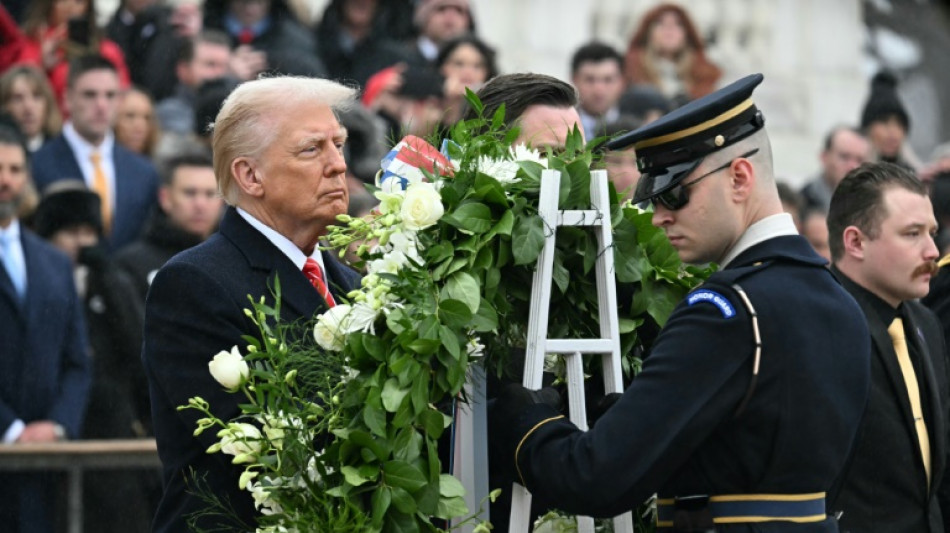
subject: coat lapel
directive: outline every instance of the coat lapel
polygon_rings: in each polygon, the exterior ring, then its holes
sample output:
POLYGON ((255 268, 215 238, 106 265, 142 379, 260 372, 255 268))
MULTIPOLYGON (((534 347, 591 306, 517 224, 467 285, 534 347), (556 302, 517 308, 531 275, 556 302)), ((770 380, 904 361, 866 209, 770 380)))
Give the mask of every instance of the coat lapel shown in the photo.
POLYGON ((946 421, 943 414, 947 406, 942 406, 939 396, 939 385, 936 379, 936 371, 932 362, 932 356, 927 341, 920 326, 922 320, 917 317, 917 313, 912 305, 905 305, 909 318, 914 329, 913 341, 918 349, 921 357, 920 365, 923 376, 918 376, 918 380, 926 384, 927 396, 921 398, 921 402, 926 402, 930 416, 927 420, 928 433, 931 441, 931 470, 933 479, 938 480, 940 473, 945 468, 946 430, 946 421))
POLYGON ((301 317, 309 318, 317 312, 322 312, 326 307, 325 303, 300 270, 277 248, 262 234, 244 220, 234 207, 229 207, 221 223, 219 230, 222 235, 230 240, 245 256, 249 265, 261 278, 262 282, 271 289, 275 288, 275 280, 279 278, 282 306, 293 313, 282 313, 291 320, 301 317))

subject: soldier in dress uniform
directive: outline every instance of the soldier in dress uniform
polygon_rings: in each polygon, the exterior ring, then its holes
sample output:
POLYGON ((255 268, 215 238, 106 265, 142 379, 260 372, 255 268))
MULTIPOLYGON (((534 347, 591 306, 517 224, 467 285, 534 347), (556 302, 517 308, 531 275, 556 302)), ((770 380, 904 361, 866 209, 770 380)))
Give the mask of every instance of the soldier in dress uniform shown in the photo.
POLYGON ((582 432, 541 399, 548 396, 510 384, 489 412, 500 431, 492 440, 512 459, 511 467, 530 491, 565 512, 598 516, 618 515, 658 493, 658 525, 661 531, 838 531, 835 519, 826 514, 825 499, 846 463, 868 396, 870 351, 867 326, 858 306, 833 277, 781 207, 772 171, 771 151, 762 116, 750 96, 763 77, 753 74, 611 142, 609 149, 634 148, 642 175, 633 201, 654 204, 653 224, 663 228, 683 262, 716 263, 722 267, 675 308, 633 383, 588 432, 582 432))

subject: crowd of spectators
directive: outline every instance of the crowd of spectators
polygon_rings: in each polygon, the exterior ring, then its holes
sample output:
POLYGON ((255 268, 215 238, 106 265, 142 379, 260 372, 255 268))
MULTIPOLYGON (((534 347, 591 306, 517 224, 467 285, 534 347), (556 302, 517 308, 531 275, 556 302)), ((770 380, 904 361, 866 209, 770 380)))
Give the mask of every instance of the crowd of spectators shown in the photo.
MULTIPOLYGON (((272 73, 331 78, 359 88, 362 105, 339 116, 349 135, 346 154, 352 213, 366 213, 374 204, 363 184, 372 183, 382 155, 405 133, 431 138, 440 135, 469 112, 465 97, 499 74, 496 48, 481 38, 469 0, 331 0, 315 26, 301 20, 286 0, 206 0, 202 6, 187 2, 166 5, 162 0, 124 0, 103 28, 97 25, 96 0, 36 0, 0 5, 0 149, 16 134, 28 156, 23 169, 30 179, 8 196, 0 181, 0 238, 10 225, 33 231, 67 256, 73 275, 63 282, 82 311, 81 329, 43 357, 69 362, 74 405, 85 406, 85 429, 74 419, 53 411, 56 400, 36 399, 50 410, 19 411, 8 390, 0 390, 0 431, 6 444, 36 435, 29 424, 42 420, 56 424, 55 438, 130 438, 151 436, 150 411, 139 358, 144 304, 151 277, 169 257, 208 238, 221 218, 223 203, 215 188, 208 128, 226 96, 242 82, 272 73), (76 364, 74 348, 81 339, 90 360, 88 368, 76 364)), ((586 140, 628 132, 720 87, 722 71, 705 55, 703 37, 683 7, 662 3, 645 14, 623 51, 601 42, 586 43, 565 60, 577 98, 577 112, 586 140)), ((817 174, 799 192, 782 186, 783 198, 802 232, 823 256, 829 253, 825 218, 834 189, 849 171, 867 161, 890 161, 912 170, 930 187, 938 221, 950 221, 950 147, 943 145, 926 165, 908 148, 909 116, 897 94, 897 77, 884 71, 873 78, 864 111, 830 130, 819 153, 817 174)), ((156 504, 156 479, 109 474, 88 481, 86 525, 88 531, 141 531, 156 504), (106 485, 124 498, 125 523, 96 511, 106 485)), ((633 149, 605 153, 602 161, 618 193, 632 199, 639 175, 633 149)), ((48 521, 31 519, 42 507, 9 509, 21 531, 42 531, 48 521)), ((24 350, 40 350, 25 339, 0 341, 0 360, 24 350)), ((942 253, 950 252, 950 229, 937 240, 942 253)), ((19 394, 50 394, 60 383, 19 394)), ((64 329, 80 323, 63 319, 64 329)), ((0 283, 11 276, 0 268, 0 283)))

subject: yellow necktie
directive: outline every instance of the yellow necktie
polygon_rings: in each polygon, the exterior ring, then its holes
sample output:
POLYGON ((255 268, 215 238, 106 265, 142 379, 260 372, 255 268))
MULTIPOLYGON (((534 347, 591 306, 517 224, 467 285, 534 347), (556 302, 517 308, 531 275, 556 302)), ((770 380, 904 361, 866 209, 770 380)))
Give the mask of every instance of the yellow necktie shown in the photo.
POLYGON ((106 234, 110 233, 112 209, 111 208, 111 197, 107 178, 101 164, 101 157, 98 152, 94 152, 89 156, 93 166, 94 177, 93 175, 93 190, 99 195, 101 202, 101 211, 103 230, 106 234))
POLYGON ((928 430, 922 412, 920 394, 918 382, 912 363, 910 359, 903 327, 902 319, 897 317, 888 328, 888 332, 892 339, 898 362, 901 369, 911 404, 917 435, 918 443, 920 447, 929 488, 931 477, 931 456, 928 430))

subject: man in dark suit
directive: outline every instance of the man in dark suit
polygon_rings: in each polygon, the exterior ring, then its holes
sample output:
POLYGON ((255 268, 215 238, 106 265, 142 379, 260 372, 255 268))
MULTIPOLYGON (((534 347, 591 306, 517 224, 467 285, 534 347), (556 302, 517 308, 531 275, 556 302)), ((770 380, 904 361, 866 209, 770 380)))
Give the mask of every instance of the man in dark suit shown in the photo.
POLYGON ((158 175, 151 162, 116 143, 112 130, 117 114, 119 83, 118 75, 112 63, 101 56, 81 56, 71 63, 65 101, 71 116, 61 135, 49 141, 32 156, 34 182, 40 192, 55 181, 70 178, 81 179, 103 199, 102 208, 105 235, 109 250, 113 251, 135 240, 141 232, 147 218, 157 201, 158 175))
POLYGON ((192 396, 202 396, 221 420, 238 416, 240 396, 227 393, 208 372, 208 363, 217 352, 248 344, 240 337, 260 334, 243 310, 249 307, 248 298, 269 297, 277 277, 282 289, 282 319, 286 322, 312 318, 359 284, 359 275, 334 259, 333 253, 320 253, 317 244, 337 215, 346 213, 348 198, 342 149, 347 135, 335 117, 335 111, 353 102, 354 90, 326 80, 276 77, 244 83, 228 97, 214 124, 214 164, 218 188, 229 205, 218 232, 203 243, 172 258, 154 277, 147 300, 143 357, 151 395, 154 428, 164 471, 164 494, 153 525, 153 532, 185 532, 188 515, 208 509, 203 501, 191 493, 196 481, 231 506, 242 525, 209 515, 196 522, 201 529, 253 530, 255 511, 250 493, 237 487, 241 471, 225 454, 207 454, 205 450, 216 441, 213 431, 193 437, 199 415, 195 410, 177 411, 192 396), (311 270, 315 261, 324 270, 330 295, 318 291, 302 270, 311 270))
POLYGON ((891 163, 866 164, 850 172, 839 184, 832 197, 828 219, 833 271, 861 306, 869 326, 872 345, 871 371, 872 383, 868 407, 863 418, 850 463, 842 478, 840 495, 830 510, 841 513, 840 525, 843 532, 943 532, 946 516, 942 516, 941 504, 948 489, 944 480, 947 455, 948 399, 946 348, 939 322, 933 313, 915 300, 927 294, 938 254, 933 238, 938 226, 925 187, 910 171, 891 163))
MULTIPOLYGON (((15 132, 3 126, 0 130, 0 430, 5 444, 50 442, 79 436, 88 392, 90 376, 85 325, 73 279, 72 265, 67 257, 21 226, 16 215, 29 179, 27 151, 15 132)), ((0 480, 0 522, 4 531, 21 532, 52 532, 54 481, 46 474, 2 474, 0 480)))
POLYGON ((717 263, 722 267, 675 308, 644 360, 641 373, 586 434, 544 402, 547 396, 512 384, 504 390, 489 413, 496 431, 491 440, 525 487, 550 504, 571 513, 610 516, 629 510, 657 493, 658 526, 676 531, 837 531, 835 520, 826 514, 825 496, 843 469, 866 402, 870 373, 868 332, 858 307, 824 267, 824 261, 796 231, 790 216, 782 211, 772 170, 771 150, 763 119, 752 100, 752 91, 764 78, 753 74, 609 143, 608 149, 634 148, 642 174, 633 202, 653 202, 653 224, 662 228, 684 263, 717 263))

